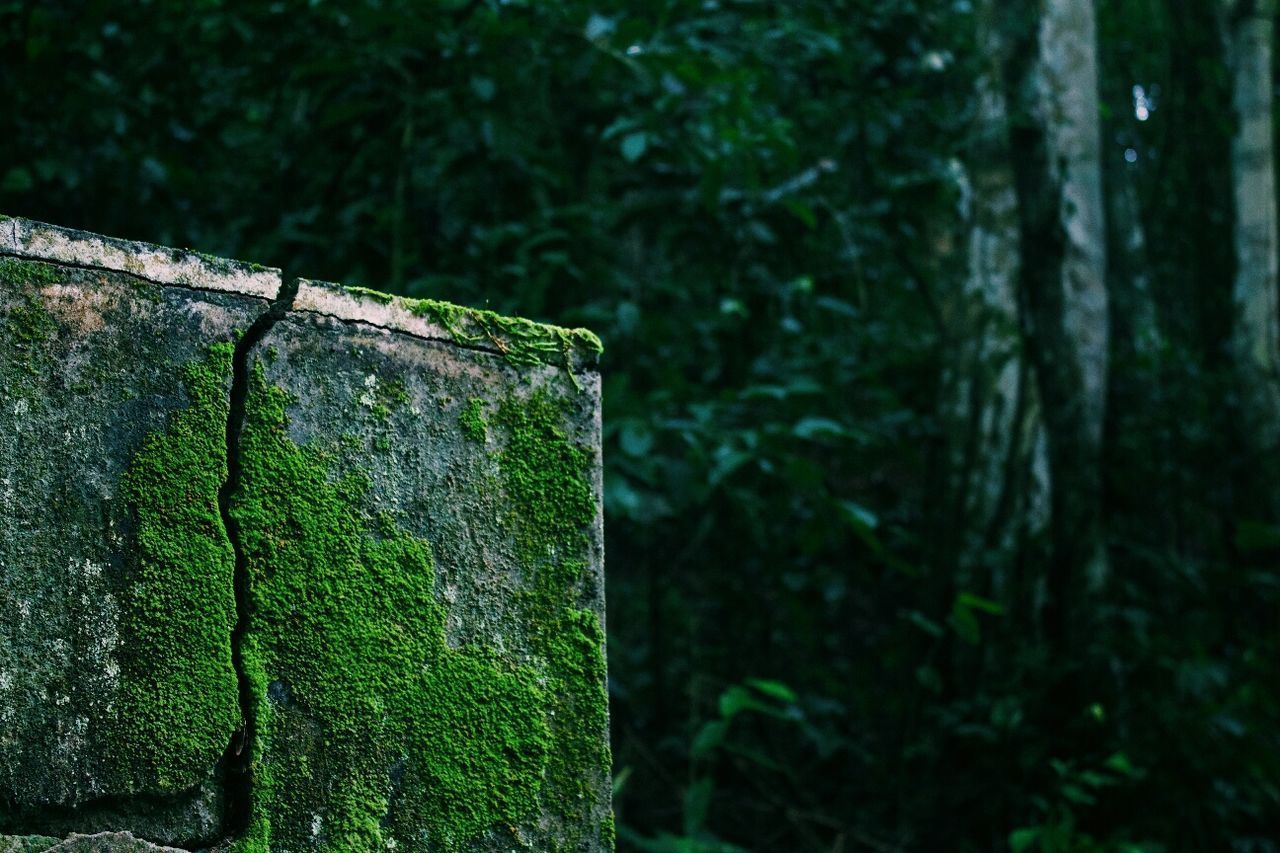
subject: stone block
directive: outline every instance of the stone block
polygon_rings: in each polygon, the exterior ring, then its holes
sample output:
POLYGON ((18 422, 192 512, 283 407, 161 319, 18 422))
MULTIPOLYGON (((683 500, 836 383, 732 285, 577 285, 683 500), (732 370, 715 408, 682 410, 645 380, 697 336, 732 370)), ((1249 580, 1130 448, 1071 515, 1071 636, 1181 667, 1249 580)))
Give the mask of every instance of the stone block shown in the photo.
POLYGON ((453 306, 308 281, 284 285, 275 270, 4 218, 0 223, 0 698, 0 834, 0 850, 313 850, 599 850, 612 848, 603 622, 598 341, 591 335, 453 306))

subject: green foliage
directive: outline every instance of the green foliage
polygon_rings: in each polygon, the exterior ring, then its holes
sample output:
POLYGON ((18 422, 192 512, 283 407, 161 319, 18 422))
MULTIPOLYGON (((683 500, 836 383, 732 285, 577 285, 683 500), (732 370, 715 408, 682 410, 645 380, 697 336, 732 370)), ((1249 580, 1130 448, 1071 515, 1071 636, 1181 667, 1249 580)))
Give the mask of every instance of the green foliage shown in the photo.
POLYGON ((702 724, 693 739, 690 754, 692 761, 691 773, 682 802, 682 836, 662 833, 650 839, 629 830, 623 835, 634 848, 655 853, 732 853, 746 848, 718 841, 709 829, 717 782, 716 768, 719 764, 732 762, 761 780, 781 779, 792 784, 796 781, 789 768, 778 764, 758 746, 761 730, 780 730, 801 724, 803 715, 796 703, 798 698, 789 687, 778 681, 749 678, 742 683, 730 686, 720 694, 717 717, 702 724))
POLYGON ((1054 798, 1037 797, 1037 807, 1041 813, 1041 821, 1033 825, 1013 830, 1008 837, 1010 853, 1161 853, 1167 848, 1163 845, 1114 839, 1101 842, 1079 828, 1079 813, 1097 804, 1108 788, 1142 779, 1145 773, 1132 765, 1124 753, 1115 753, 1095 769, 1077 769, 1072 763, 1055 760, 1049 762, 1059 784, 1054 798))

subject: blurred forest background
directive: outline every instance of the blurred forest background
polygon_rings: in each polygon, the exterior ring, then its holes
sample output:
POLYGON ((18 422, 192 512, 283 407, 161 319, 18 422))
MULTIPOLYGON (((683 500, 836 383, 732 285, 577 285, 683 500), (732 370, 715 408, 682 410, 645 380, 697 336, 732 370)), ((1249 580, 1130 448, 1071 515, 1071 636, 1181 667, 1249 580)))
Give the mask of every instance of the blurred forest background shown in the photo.
POLYGON ((1272 0, 649 0, 491 0, 294 2, 0 0, 0 210, 45 221, 283 266, 286 271, 594 328, 604 339, 609 631, 616 801, 621 848, 651 851, 1280 851, 1280 388, 1272 0))

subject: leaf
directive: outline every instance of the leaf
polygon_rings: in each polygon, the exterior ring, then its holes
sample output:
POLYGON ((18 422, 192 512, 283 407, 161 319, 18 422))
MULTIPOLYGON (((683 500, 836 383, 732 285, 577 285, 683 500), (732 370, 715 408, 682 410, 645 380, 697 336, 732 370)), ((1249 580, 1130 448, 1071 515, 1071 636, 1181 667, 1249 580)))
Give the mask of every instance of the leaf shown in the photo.
POLYGON ((601 138, 604 141, 608 141, 636 127, 638 123, 636 120, 629 118, 618 118, 602 131, 601 138))
POLYGON ((706 758, 722 744, 729 728, 728 722, 722 720, 715 720, 706 723, 701 727, 693 740, 690 751, 691 758, 695 760, 701 760, 706 758))
POLYGON ((970 609, 977 610, 994 615, 1002 615, 1004 611, 1003 607, 997 603, 988 599, 980 597, 968 592, 961 592, 957 598, 957 606, 962 606, 970 609))
POLYGON ((0 191, 9 192, 24 192, 30 190, 34 185, 33 178, 27 169, 20 167, 13 167, 5 173, 4 177, 0 184, 0 191))
POLYGON ((623 768, 612 780, 612 794, 615 799, 619 797, 625 789, 626 784, 633 771, 632 767, 628 766, 623 768))
POLYGON ((870 531, 878 527, 878 519, 874 512, 853 501, 842 500, 837 503, 847 521, 857 529, 870 531))
POLYGON ((719 702, 719 709, 722 719, 727 722, 743 711, 753 711, 780 719, 795 720, 795 715, 793 711, 783 710, 762 701, 744 687, 736 685, 729 688, 722 693, 719 702))
POLYGON ((686 790, 684 800, 684 830, 686 834, 694 835, 700 832, 705 823, 714 790, 714 782, 712 778, 706 777, 696 781, 686 790))
POLYGON ((1135 776, 1138 772, 1124 752, 1117 752, 1110 756, 1104 764, 1105 767, 1117 773, 1127 776, 1135 776))
POLYGON ((950 615, 949 623, 961 639, 970 644, 978 644, 981 634, 980 625, 972 610, 957 606, 950 615))
POLYGON ((812 230, 817 227, 817 219, 811 207, 807 204, 801 201, 794 199, 787 199, 782 202, 784 207, 805 225, 808 229, 812 230))
POLYGON ((726 446, 717 449, 714 455, 715 463, 708 479, 709 484, 714 488, 744 465, 750 462, 755 458, 754 454, 744 451, 738 451, 726 446))
POLYGON ((1280 547, 1280 527, 1259 521, 1245 520, 1238 524, 1235 537, 1237 547, 1243 551, 1252 551, 1263 550, 1280 547))
POLYGON ((942 637, 945 632, 944 628, 937 622, 916 610, 902 612, 900 616, 930 636, 936 638, 942 637))
POLYGON ((1042 834, 1042 827, 1027 827, 1014 830, 1008 835, 1008 843, 1012 853, 1023 853, 1028 850, 1039 841, 1042 834))
POLYGON ((1078 785, 1071 783, 1064 783, 1061 787, 1061 793, 1065 798, 1073 803, 1080 805, 1092 805, 1096 803, 1096 798, 1078 785))
POLYGON ((793 703, 797 701, 797 696, 788 686, 778 681, 749 678, 745 680, 746 684, 767 695, 787 703, 793 703))
POLYGON ((643 457, 647 455, 654 445, 654 434, 644 422, 629 421, 623 425, 620 432, 619 439, 620 446, 624 453, 636 457, 643 457))
POLYGON ((634 163, 642 157, 647 149, 648 143, 648 134, 643 131, 626 134, 621 143, 621 153, 627 162, 634 163))
POLYGON ((589 41, 598 42, 606 38, 616 30, 617 22, 613 19, 594 12, 589 18, 584 29, 584 35, 589 41))
POLYGON ((734 686, 723 692, 719 700, 719 710, 721 717, 727 720, 731 719, 741 711, 750 708, 757 703, 746 690, 738 686, 734 686))
POLYGON ((496 86, 493 80, 483 77, 472 77, 470 81, 471 89, 480 100, 486 102, 492 101, 496 92, 496 86))
POLYGON ((793 428, 793 432, 797 437, 808 440, 826 437, 833 437, 842 438, 850 435, 850 431, 843 425, 829 418, 815 417, 806 417, 797 422, 793 428))

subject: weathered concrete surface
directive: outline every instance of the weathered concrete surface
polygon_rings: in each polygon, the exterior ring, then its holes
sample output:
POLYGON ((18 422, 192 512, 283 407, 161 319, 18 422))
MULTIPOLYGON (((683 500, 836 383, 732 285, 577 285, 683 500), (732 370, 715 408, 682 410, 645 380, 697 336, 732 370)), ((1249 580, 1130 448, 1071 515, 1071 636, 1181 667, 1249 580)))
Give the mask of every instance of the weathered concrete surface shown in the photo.
POLYGON ((115 833, 99 833, 91 835, 74 834, 62 840, 49 837, 32 836, 0 839, 0 853, 179 853, 181 848, 163 847, 135 838, 130 832, 115 833))
POLYGON ((0 850, 160 850, 125 837, 59 838, 111 830, 190 850, 604 850, 612 847, 604 660, 598 351, 594 336, 432 302, 418 302, 303 281, 291 312, 234 356, 244 368, 233 388, 231 341, 263 313, 280 284, 275 271, 0 218, 0 351, 0 833, 0 850), (228 467, 226 422, 233 398, 244 401, 244 421, 228 467), (244 708, 249 739, 240 756, 225 754, 244 708), (247 787, 224 770, 247 762, 247 787))
MULTIPOLYGON (((87 832, 130 828, 161 840, 216 838, 222 810, 216 767, 238 717, 234 677, 227 655, 198 665, 222 676, 200 686, 209 692, 192 706, 202 717, 167 739, 139 709, 169 705, 173 678, 152 677, 157 663, 180 675, 191 667, 181 654, 226 647, 220 625, 174 624, 151 639, 125 629, 147 623, 145 568, 139 560, 137 511, 121 486, 127 469, 150 435, 164 432, 174 413, 192 404, 183 380, 184 365, 206 359, 209 345, 228 341, 264 310, 275 273, 13 220, 0 221, 0 253, 43 258, 47 263, 0 256, 0 643, 0 831, 87 832), (182 750, 167 764, 164 750, 182 750)), ((230 587, 231 566, 226 538, 211 530, 208 545, 225 558, 202 590, 230 587)), ((224 458, 207 458, 210 476, 220 479, 224 458)), ((230 369, 215 377, 219 395, 229 390, 230 369)), ((208 502, 193 482, 189 500, 208 502)), ((188 606, 177 592, 166 606, 188 606)))
POLYGON ((294 312, 274 327, 253 353, 254 382, 245 434, 243 487, 274 507, 239 503, 255 595, 251 635, 261 648, 269 701, 260 718, 264 768, 279 776, 271 830, 290 850, 349 845, 358 826, 377 826, 375 844, 450 850, 471 838, 472 849, 599 850, 611 834, 601 622, 603 598, 599 465, 599 376, 579 369, 592 352, 571 342, 567 361, 557 342, 545 351, 553 364, 527 364, 518 340, 473 339, 464 347, 455 342, 464 318, 417 317, 424 308, 303 281, 294 312), (286 555, 280 537, 321 523, 323 531, 286 555), (303 577, 325 588, 305 602, 295 585, 303 577), (353 555, 372 546, 395 552, 386 562, 353 555), (278 495, 312 490, 311 497, 281 508, 278 495), (472 760, 490 765, 460 774, 458 763, 472 760), (271 577, 281 565, 292 566, 292 577, 271 577), (317 484, 337 484, 347 495, 337 496, 317 484), (390 647, 396 660, 380 661, 378 651, 390 647), (325 539, 339 530, 349 542, 325 539), (315 466, 298 479, 297 466, 315 466))

